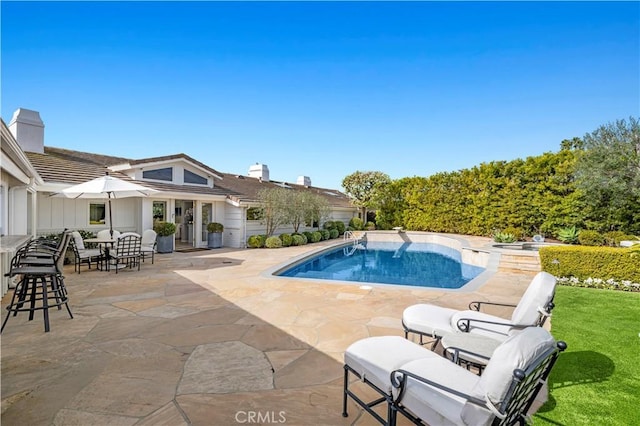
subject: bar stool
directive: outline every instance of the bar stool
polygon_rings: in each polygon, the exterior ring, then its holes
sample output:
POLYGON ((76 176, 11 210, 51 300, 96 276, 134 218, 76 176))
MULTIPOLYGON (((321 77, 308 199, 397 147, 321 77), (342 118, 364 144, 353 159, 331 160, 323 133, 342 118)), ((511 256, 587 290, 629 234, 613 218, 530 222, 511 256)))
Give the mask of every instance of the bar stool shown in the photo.
POLYGON ((11 302, 7 307, 7 314, 0 330, 1 334, 12 312, 14 317, 19 312, 29 312, 29 321, 33 320, 35 310, 43 310, 45 332, 50 332, 49 315, 49 308, 57 306, 59 311, 64 304, 70 317, 74 318, 68 305, 68 296, 62 274, 62 266, 64 262, 64 254, 70 238, 68 234, 64 234, 62 244, 59 251, 50 259, 46 258, 37 259, 28 255, 30 250, 28 246, 18 251, 12 259, 10 272, 6 275, 13 276, 22 276, 15 289, 11 302))

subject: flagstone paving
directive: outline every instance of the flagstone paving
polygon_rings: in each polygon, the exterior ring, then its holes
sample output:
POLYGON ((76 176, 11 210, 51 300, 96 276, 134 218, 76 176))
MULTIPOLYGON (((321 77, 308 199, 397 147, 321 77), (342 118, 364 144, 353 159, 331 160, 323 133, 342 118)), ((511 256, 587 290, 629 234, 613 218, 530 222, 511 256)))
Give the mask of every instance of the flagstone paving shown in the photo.
MULTIPOLYGON (((146 261, 140 270, 122 270, 117 274, 94 270, 74 273, 72 265, 64 273, 74 319, 70 319, 64 310, 51 310, 51 332, 44 333, 41 311, 32 322, 24 312, 10 319, 1 337, 2 425, 205 425, 264 424, 310 425, 370 425, 373 421, 350 401, 348 418, 342 418, 342 360, 344 350, 357 339, 378 335, 403 335, 400 320, 404 307, 424 301, 463 310, 471 300, 517 301, 532 278, 532 273, 498 272, 476 291, 467 293, 376 286, 365 290, 354 284, 335 284, 268 277, 262 271, 319 246, 315 245, 271 250, 237 250, 227 249, 158 255, 154 265, 146 261)), ((470 244, 482 248, 489 240, 472 237, 470 244)), ((10 292, 2 301, 3 308, 9 303, 10 292)))

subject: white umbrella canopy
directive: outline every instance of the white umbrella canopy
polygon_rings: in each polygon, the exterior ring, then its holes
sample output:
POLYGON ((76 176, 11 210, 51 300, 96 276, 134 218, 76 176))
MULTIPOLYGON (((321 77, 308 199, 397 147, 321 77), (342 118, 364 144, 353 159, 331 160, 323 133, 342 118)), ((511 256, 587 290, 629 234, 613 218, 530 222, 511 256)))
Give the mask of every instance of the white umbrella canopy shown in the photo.
POLYGON ((107 173, 106 175, 83 183, 72 186, 52 195, 58 197, 74 198, 108 199, 109 209, 109 223, 111 236, 113 234, 113 229, 111 209, 111 199, 135 197, 145 197, 159 191, 131 182, 127 181, 111 176, 107 173))

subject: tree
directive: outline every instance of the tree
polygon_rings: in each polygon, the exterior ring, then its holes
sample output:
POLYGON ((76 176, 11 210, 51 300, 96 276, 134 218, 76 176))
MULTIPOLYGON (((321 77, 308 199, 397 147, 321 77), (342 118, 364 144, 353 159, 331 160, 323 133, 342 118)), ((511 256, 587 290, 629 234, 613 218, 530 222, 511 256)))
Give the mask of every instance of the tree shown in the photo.
POLYGON ((346 194, 350 197, 354 205, 362 209, 362 215, 363 221, 366 217, 366 209, 376 209, 379 205, 385 186, 391 183, 390 177, 385 173, 377 171, 357 171, 343 178, 342 185, 346 194))
POLYGON ((584 136, 584 150, 579 153, 576 172, 577 186, 584 192, 589 208, 589 219, 593 222, 606 224, 605 230, 618 229, 633 232, 640 232, 640 123, 638 118, 630 117, 629 121, 621 120, 601 126, 593 132, 584 136))
POLYGON ((266 236, 272 236, 277 228, 288 221, 289 217, 289 211, 287 210, 290 200, 290 189, 280 188, 272 188, 270 189, 263 189, 258 194, 258 199, 261 203, 262 215, 262 220, 266 227, 266 236))
POLYGON ((261 190, 258 194, 258 199, 261 203, 262 223, 266 225, 266 232, 267 236, 272 236, 280 225, 291 224, 294 232, 298 232, 301 225, 305 223, 312 224, 317 221, 319 227, 321 221, 329 216, 330 211, 330 207, 327 201, 319 195, 308 192, 282 188, 271 188, 261 190))

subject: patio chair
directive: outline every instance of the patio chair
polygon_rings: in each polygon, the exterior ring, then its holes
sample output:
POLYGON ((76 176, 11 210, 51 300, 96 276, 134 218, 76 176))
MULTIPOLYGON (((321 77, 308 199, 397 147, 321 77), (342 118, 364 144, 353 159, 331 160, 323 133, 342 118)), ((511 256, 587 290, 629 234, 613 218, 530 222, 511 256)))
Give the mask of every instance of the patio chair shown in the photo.
POLYGON ((348 417, 347 402, 348 396, 382 424, 395 426, 398 412, 417 425, 500 425, 525 424, 525 418, 533 412, 532 406, 544 384, 560 352, 566 349, 565 342, 556 342, 548 331, 540 327, 530 327, 506 339, 496 350, 483 375, 479 376, 458 365, 415 343, 397 336, 374 337, 363 339, 351 345, 345 353, 343 407, 343 416, 348 417), (359 397, 349 386, 349 374, 354 374, 381 396, 369 403, 359 397), (386 402, 386 418, 374 411, 374 406, 386 402))
POLYGON ((81 264, 85 262, 90 270, 92 259, 97 264, 99 263, 102 257, 102 251, 99 249, 86 249, 81 235, 77 230, 70 233, 72 237, 71 244, 75 257, 74 268, 80 275, 81 271, 81 264))
POLYGON ((553 302, 557 280, 554 276, 546 272, 539 272, 533 279, 517 305, 500 303, 474 301, 469 304, 469 310, 460 311, 429 304, 417 304, 404 309, 402 321, 406 339, 410 332, 419 335, 421 345, 423 336, 428 336, 434 339, 432 349, 433 351, 444 336, 459 333, 470 333, 487 337, 501 342, 513 333, 528 327, 544 325, 554 306, 553 302), (480 311, 485 306, 515 307, 509 320, 480 311))
POLYGON ((117 240, 114 248, 109 251, 109 264, 114 266, 117 273, 121 266, 132 268, 136 266, 139 271, 140 269, 141 247, 141 238, 139 234, 132 232, 127 232, 120 235, 117 240))
POLYGON ((109 229, 104 229, 106 230, 101 230, 96 233, 97 238, 100 238, 108 239, 112 238, 116 239, 121 235, 121 231, 113 230, 113 237, 109 229))
POLYGON ((144 262, 145 258, 150 255, 151 256, 152 264, 154 263, 154 258, 155 250, 157 243, 156 238, 157 234, 153 229, 148 229, 143 232, 142 236, 141 245, 142 261, 144 262))

